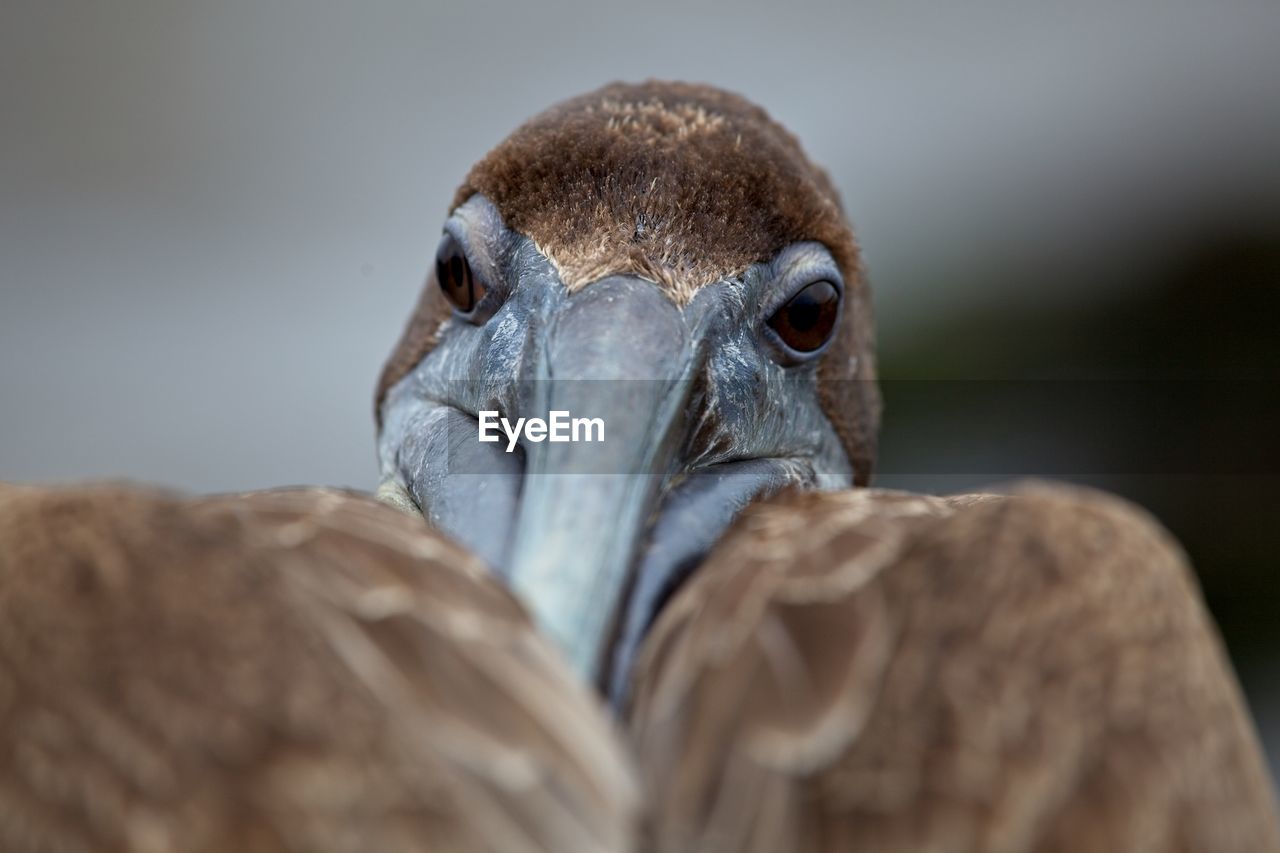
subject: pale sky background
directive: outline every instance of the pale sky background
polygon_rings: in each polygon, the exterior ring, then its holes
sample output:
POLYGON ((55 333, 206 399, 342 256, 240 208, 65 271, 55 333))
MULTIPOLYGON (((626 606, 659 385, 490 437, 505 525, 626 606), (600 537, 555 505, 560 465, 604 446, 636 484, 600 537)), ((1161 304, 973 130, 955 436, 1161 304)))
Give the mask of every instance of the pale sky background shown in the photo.
POLYGON ((298 483, 374 486, 371 388, 431 261, 448 200, 468 166, 521 121, 552 102, 615 79, 682 78, 715 83, 748 94, 791 128, 835 178, 866 250, 884 342, 909 333, 924 313, 1035 288, 1038 282, 1001 271, 1068 264, 1074 288, 1124 287, 1124 270, 1212 215, 1280 217, 1280 5, 1273 0, 1020 3, 695 2, 602 3, 370 2, 354 3, 4 0, 0 14, 0 479, 124 477, 206 492, 298 483))

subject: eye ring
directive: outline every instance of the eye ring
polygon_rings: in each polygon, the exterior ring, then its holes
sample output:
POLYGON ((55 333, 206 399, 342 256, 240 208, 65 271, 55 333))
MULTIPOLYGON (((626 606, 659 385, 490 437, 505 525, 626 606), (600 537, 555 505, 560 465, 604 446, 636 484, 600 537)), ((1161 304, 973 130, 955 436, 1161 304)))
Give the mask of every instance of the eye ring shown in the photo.
POLYGON ((482 301, 488 290, 483 280, 476 275, 460 242, 451 234, 446 232, 439 245, 436 255, 436 277, 437 283, 444 297, 456 311, 464 316, 472 315, 477 305, 482 301))
POLYGON ((788 363, 797 363, 816 356, 834 336, 839 320, 842 298, 841 289, 832 281, 824 278, 812 281, 796 292, 785 302, 774 310, 765 323, 767 333, 781 349, 788 363))

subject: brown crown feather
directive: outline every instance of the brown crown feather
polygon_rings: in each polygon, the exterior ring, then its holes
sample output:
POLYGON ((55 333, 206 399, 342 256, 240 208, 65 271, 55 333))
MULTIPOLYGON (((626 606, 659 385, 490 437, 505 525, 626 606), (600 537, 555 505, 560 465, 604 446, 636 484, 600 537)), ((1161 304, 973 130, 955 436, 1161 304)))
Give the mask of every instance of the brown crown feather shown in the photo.
MULTIPOLYGON (((454 208, 480 192, 494 204, 509 227, 531 238, 555 265, 571 291, 611 274, 633 274, 655 282, 678 304, 685 304, 701 286, 741 274, 750 264, 766 261, 790 243, 808 240, 824 243, 838 262, 847 287, 843 329, 819 366, 823 406, 849 453, 860 485, 869 480, 881 405, 875 379, 870 305, 856 242, 841 210, 838 196, 826 173, 807 159, 797 140, 759 107, 737 95, 708 86, 651 80, 640 84, 616 83, 558 104, 525 123, 474 166, 453 199, 454 208)), ((439 326, 449 315, 448 305, 429 280, 407 328, 382 373, 377 392, 378 409, 388 390, 434 347, 439 326)))

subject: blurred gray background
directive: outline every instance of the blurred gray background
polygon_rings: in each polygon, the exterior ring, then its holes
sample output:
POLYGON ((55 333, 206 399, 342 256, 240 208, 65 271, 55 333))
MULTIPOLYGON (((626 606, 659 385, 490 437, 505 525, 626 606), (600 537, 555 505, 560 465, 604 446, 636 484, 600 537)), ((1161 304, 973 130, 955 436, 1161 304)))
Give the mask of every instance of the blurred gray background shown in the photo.
MULTIPOLYGON (((125 477, 205 492, 297 483, 374 486, 371 387, 430 263, 451 192, 469 165, 525 117, 554 101, 614 79, 683 78, 716 83, 750 95, 796 132, 837 181, 864 246, 879 315, 883 373, 893 378, 1185 377, 1275 379, 1280 372, 1280 4, 1270 1, 1032 4, 650 2, 645 4, 186 2, 3 0, 0 24, 0 478, 19 480, 125 477)), ((1276 760, 1280 749, 1280 588, 1275 571, 1280 485, 1274 467, 1250 474, 1076 477, 1122 491, 1152 509, 1187 544, 1276 760)), ((954 424, 946 414, 897 406, 889 393, 882 484, 941 490, 972 487, 985 472, 932 474, 922 460, 945 457, 954 424)), ((1206 426, 1205 441, 1275 446, 1275 434, 1215 434, 1212 412, 1190 404, 1173 416, 1206 426)))

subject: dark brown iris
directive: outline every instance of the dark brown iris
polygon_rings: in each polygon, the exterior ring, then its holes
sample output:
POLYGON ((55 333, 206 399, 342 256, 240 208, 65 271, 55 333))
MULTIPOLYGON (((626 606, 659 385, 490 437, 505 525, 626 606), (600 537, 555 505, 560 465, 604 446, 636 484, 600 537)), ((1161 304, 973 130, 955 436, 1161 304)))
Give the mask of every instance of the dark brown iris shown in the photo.
POLYGON ((484 296, 486 292, 485 286, 475 275, 459 243, 452 235, 446 234, 437 251, 436 266, 437 280, 446 299, 459 311, 465 313, 470 312, 484 296))
POLYGON ((822 280, 808 285, 777 310, 768 320, 768 324, 789 347, 800 352, 811 352, 820 348, 831 336, 837 319, 840 296, 838 289, 830 281, 822 280))

